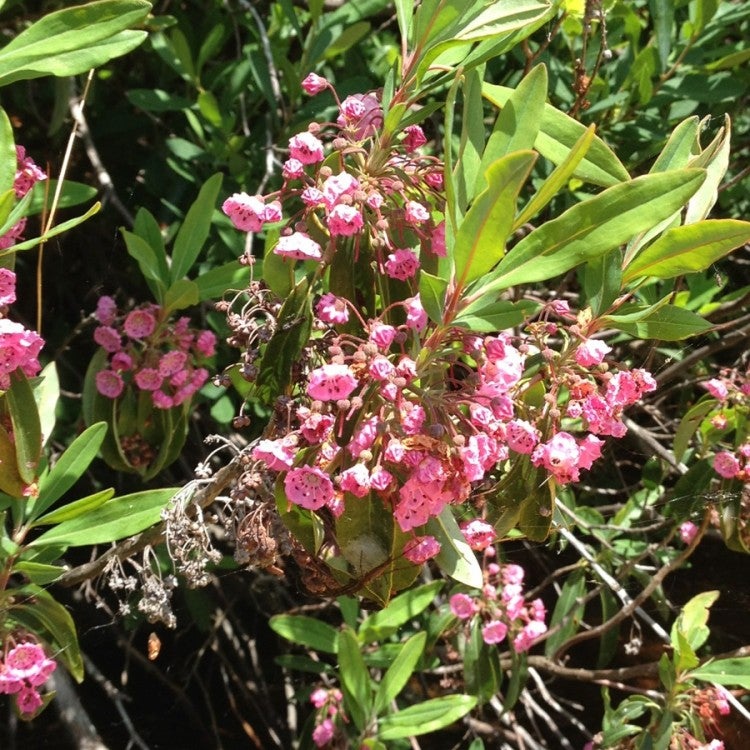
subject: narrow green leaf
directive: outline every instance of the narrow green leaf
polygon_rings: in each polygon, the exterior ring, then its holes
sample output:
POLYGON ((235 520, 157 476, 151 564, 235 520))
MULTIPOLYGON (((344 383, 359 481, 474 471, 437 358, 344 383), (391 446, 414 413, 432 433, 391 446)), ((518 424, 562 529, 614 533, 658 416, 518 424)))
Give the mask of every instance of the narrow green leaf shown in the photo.
POLYGON ((594 315, 598 316, 608 309, 621 293, 623 284, 622 277, 622 252, 617 248, 605 254, 590 260, 582 269, 584 290, 589 305, 594 315))
POLYGON ((230 261, 229 263, 213 268, 201 274, 195 278, 194 282, 198 289, 199 301, 221 299, 226 291, 243 288, 248 282, 248 270, 237 261, 230 261))
MULTIPOLYGON (((57 207, 62 208, 72 207, 83 203, 87 203, 95 198, 98 192, 96 188, 77 182, 65 180, 57 207)), ((36 183, 31 190, 31 200, 27 212, 28 217, 34 215, 51 208, 55 191, 59 181, 52 179, 36 183)))
POLYGON ((454 166, 454 180, 459 211, 463 213, 475 195, 475 188, 481 169, 481 156, 485 146, 485 130, 483 118, 476 116, 483 109, 482 94, 482 77, 478 69, 463 73, 463 111, 460 143, 454 166))
POLYGON ((460 312, 453 322, 456 325, 475 332, 488 333, 499 332, 520 325, 537 311, 541 305, 530 300, 520 300, 516 302, 505 300, 501 300, 485 306, 480 306, 481 299, 460 312))
POLYGON ((141 272, 158 303, 163 303, 165 290, 169 284, 169 278, 164 276, 164 266, 159 261, 158 253, 147 241, 138 235, 122 228, 121 231, 129 254, 137 262, 141 272))
POLYGON ((17 157, 15 147, 13 129, 9 119, 4 109, 0 108, 0 195, 7 195, 13 202, 15 199, 15 193, 13 189, 14 178, 17 166, 17 157))
POLYGON ((488 646, 484 641, 482 631, 483 621, 479 618, 473 618, 470 630, 463 653, 463 659, 464 689, 470 694, 477 697, 480 703, 485 703, 498 693, 502 680, 502 671, 500 666, 497 648, 488 646))
POLYGON ((667 304, 657 303, 657 305, 634 306, 635 310, 631 308, 620 308, 627 311, 601 318, 606 324, 640 339, 649 340, 676 341, 704 333, 713 327, 710 323, 698 315, 686 309, 667 304))
POLYGON ((301 615, 278 615, 271 618, 269 622, 271 629, 279 635, 296 644, 306 646, 316 651, 333 654, 337 652, 339 636, 338 631, 326 623, 318 619, 301 615))
POLYGON ((669 56, 671 51, 672 37, 672 29, 674 22, 674 5, 673 0, 649 0, 649 3, 655 31, 658 52, 662 72, 667 69, 669 56))
POLYGON ((34 389, 34 394, 40 418, 40 424, 43 444, 47 444, 56 423, 56 410, 60 397, 60 388, 57 368, 55 362, 51 361, 40 371, 41 381, 34 389))
POLYGON ((400 37, 405 40, 409 39, 414 12, 414 0, 395 0, 396 14, 400 37))
POLYGON ((588 152, 595 138, 595 126, 591 125, 584 132, 565 157, 545 180, 540 188, 532 197, 515 219, 512 227, 513 231, 521 227, 542 210, 560 191, 568 182, 574 174, 577 168, 588 152))
POLYGON ((180 111, 188 109, 191 105, 191 101, 185 97, 177 96, 169 92, 159 89, 131 89, 124 93, 128 100, 135 106, 145 111, 150 112, 180 111))
POLYGON ((702 271, 732 251, 750 241, 750 222, 728 219, 720 220, 705 220, 667 230, 629 264, 623 273, 623 280, 627 282, 643 276, 647 276, 666 279, 684 274, 702 271))
POLYGON ((42 447, 41 426, 37 407, 32 388, 28 380, 18 369, 11 376, 11 385, 5 394, 12 423, 15 446, 16 462, 18 473, 26 484, 30 484, 35 480, 42 447))
POLYGON ((503 259, 477 292, 499 291, 514 285, 546 280, 557 276, 626 242, 640 232, 645 231, 673 213, 686 203, 706 178, 703 170, 686 169, 647 175, 614 186, 585 201, 574 206, 557 218, 545 223, 524 238, 503 259))
POLYGON ((6 429, 0 423, 0 466, 4 467, 0 473, 0 491, 11 497, 18 498, 22 496, 27 484, 21 477, 17 467, 16 448, 15 441, 11 439, 6 429))
POLYGON ((374 713, 379 716, 398 695, 407 683, 415 669, 423 653, 427 637, 426 632, 418 632, 404 643, 396 658, 379 683, 374 700, 374 713))
MULTIPOLYGON (((561 164, 586 130, 585 126, 549 104, 545 104, 539 132, 533 147, 554 164, 561 164)), ((608 187, 630 179, 628 172, 611 149, 599 138, 595 137, 590 149, 575 171, 574 176, 601 186, 608 187)), ((486 83, 482 86, 484 96, 501 109, 510 97, 513 90, 509 88, 486 83)))
POLYGON ((414 619, 428 607, 442 587, 442 581, 434 581, 400 594, 392 599, 386 607, 366 617, 359 628, 358 637, 362 643, 370 643, 376 641, 383 641, 398 630, 401 626, 414 619))
POLYGON ((543 64, 539 64, 526 75, 508 99, 497 118, 483 154, 474 194, 480 193, 487 185, 485 174, 490 166, 501 158, 516 151, 527 151, 532 149, 537 138, 543 115, 548 83, 547 70, 543 64))
POLYGON ((107 425, 103 422, 99 422, 89 427, 74 440, 57 461, 51 470, 42 476, 39 483, 39 496, 33 507, 33 514, 30 519, 37 518, 65 493, 84 473, 98 452, 107 430, 107 425))
POLYGON ((468 695, 456 694, 432 699, 409 707, 399 712, 382 717, 379 722, 379 730, 378 735, 381 740, 386 741, 425 734, 439 730, 457 721, 471 711, 477 704, 477 697, 468 695))
POLYGON ((750 657, 738 657, 712 661, 690 672, 686 677, 690 679, 697 679, 712 683, 723 685, 735 685, 750 690, 750 657))
POLYGON ((583 569, 579 569, 570 574, 566 579, 556 603, 549 625, 551 630, 556 626, 560 626, 558 630, 552 633, 545 643, 545 654, 549 657, 553 656, 564 642, 577 632, 582 621, 585 607, 584 596, 586 588, 586 581, 583 569))
POLYGON ((433 517, 426 525, 426 531, 437 539, 441 545, 441 550, 435 560, 441 570, 454 580, 474 588, 481 588, 483 584, 483 574, 475 553, 469 546, 460 530, 450 509, 446 506, 437 517, 433 517))
POLYGON ((165 294, 163 306, 165 310, 165 314, 170 313, 190 307, 198 304, 199 300, 199 289, 196 283, 187 279, 182 278, 173 282, 167 290, 165 294))
POLYGON ((679 169, 687 167, 696 147, 699 130, 699 119, 696 115, 681 122, 673 131, 662 150, 649 171, 653 173, 673 169, 679 169))
POLYGON ((169 267, 164 238, 161 227, 154 216, 146 208, 140 207, 136 214, 133 226, 133 232, 144 240, 154 252, 159 271, 159 278, 166 284, 169 277, 169 267))
POLYGON ((13 566, 13 573, 17 573, 24 576, 33 583, 40 586, 44 586, 54 582, 66 571, 66 567, 23 560, 19 560, 13 566))
POLYGON ((191 206, 176 236, 172 255, 171 282, 182 279, 192 267, 206 240, 210 229, 211 223, 223 177, 222 173, 216 173, 203 184, 196 200, 191 206))
POLYGON ((148 490, 111 499, 91 512, 56 525, 31 542, 29 546, 58 545, 66 547, 106 543, 134 535, 159 522, 162 510, 180 488, 164 488, 162 489, 148 490))
POLYGON ((419 293, 421 302, 430 319, 434 322, 439 324, 443 322, 443 315, 445 304, 445 298, 448 282, 443 279, 428 273, 422 270, 419 277, 419 293))
POLYGON ((458 228, 454 247, 455 281, 456 296, 470 282, 484 275, 504 256, 506 243, 511 231, 516 210, 516 200, 536 160, 536 154, 532 151, 520 151, 507 155, 490 165, 486 172, 487 188, 474 202, 458 228))
POLYGON ((370 676, 361 654, 359 641, 351 628, 344 626, 339 635, 338 648, 337 652, 341 684, 345 697, 345 706, 350 715, 355 726, 360 730, 364 730, 371 719, 373 708, 373 696, 370 681, 370 676))
POLYGON ((684 223, 689 224, 705 219, 718 198, 718 189, 727 171, 729 164, 731 129, 731 122, 727 114, 725 116, 725 125, 720 130, 712 143, 699 155, 690 162, 691 167, 706 168, 707 178, 688 203, 684 223))
POLYGON ((109 488, 69 503, 49 513, 38 518, 30 527, 56 524, 73 519, 90 512, 103 505, 114 496, 114 489, 109 488))

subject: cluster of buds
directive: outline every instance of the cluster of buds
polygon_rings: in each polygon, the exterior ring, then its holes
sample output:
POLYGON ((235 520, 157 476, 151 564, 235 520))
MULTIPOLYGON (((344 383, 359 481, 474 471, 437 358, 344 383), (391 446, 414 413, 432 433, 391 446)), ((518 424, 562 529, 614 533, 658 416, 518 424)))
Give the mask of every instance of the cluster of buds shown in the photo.
POLYGON ((335 123, 312 123, 307 130, 292 137, 289 142, 289 156, 282 168, 283 184, 279 190, 265 195, 234 194, 223 203, 223 210, 239 230, 256 233, 266 225, 282 221, 285 208, 291 206, 291 214, 272 252, 284 258, 330 263, 339 238, 352 238, 357 248, 364 242, 373 250, 379 270, 391 278, 412 282, 420 264, 414 246, 428 247, 436 255, 445 255, 442 185, 442 166, 435 158, 421 154, 419 148, 427 141, 419 125, 408 126, 397 144, 385 144, 377 141, 383 121, 380 103, 374 93, 354 94, 341 101, 332 86, 320 76, 311 73, 302 84, 306 92, 313 94, 329 89, 339 105, 339 115, 335 123))
POLYGON ((482 638, 487 645, 496 645, 507 639, 515 653, 524 653, 548 630, 545 623, 546 611, 541 598, 526 603, 523 589, 524 569, 516 564, 499 564, 490 561, 485 570, 485 583, 481 591, 474 595, 459 592, 452 595, 449 603, 452 614, 470 626, 478 617, 482 624, 482 638))
POLYGON ((213 355, 215 351, 216 337, 211 331, 192 329, 188 318, 181 317, 174 321, 165 316, 163 308, 154 304, 147 304, 125 314, 120 314, 112 297, 104 296, 98 300, 95 316, 99 323, 94 332, 94 340, 107 354, 107 367, 96 374, 96 388, 101 395, 111 399, 117 399, 127 387, 148 394, 155 408, 168 409, 179 406, 190 399, 206 382, 209 374, 207 369, 197 366, 197 362, 213 355))
POLYGON ((23 641, 6 650, 0 665, 0 693, 15 696, 16 704, 21 714, 32 715, 42 706, 43 702, 39 689, 47 680, 57 666, 56 660, 47 657, 43 649, 39 644, 29 641, 23 641))
POLYGON ((44 344, 43 339, 34 331, 26 329, 23 325, 10 320, 4 315, 8 305, 16 301, 16 276, 14 272, 6 268, 0 268, 0 390, 7 390, 10 385, 10 374, 19 369, 26 375, 30 377, 36 375, 40 369, 38 356, 44 344))
POLYGON ((328 745, 334 737, 336 730, 336 717, 344 718, 341 709, 343 695, 339 689, 332 689, 318 688, 311 693, 310 700, 316 710, 316 721, 312 736, 313 741, 318 748, 322 748, 328 745))
MULTIPOLYGON (((13 187, 17 199, 23 198, 37 182, 46 179, 46 174, 27 156, 23 146, 16 145, 16 156, 17 164, 13 187)), ((26 219, 23 218, 4 234, 0 238, 0 251, 8 249, 21 240, 26 226, 26 219)))

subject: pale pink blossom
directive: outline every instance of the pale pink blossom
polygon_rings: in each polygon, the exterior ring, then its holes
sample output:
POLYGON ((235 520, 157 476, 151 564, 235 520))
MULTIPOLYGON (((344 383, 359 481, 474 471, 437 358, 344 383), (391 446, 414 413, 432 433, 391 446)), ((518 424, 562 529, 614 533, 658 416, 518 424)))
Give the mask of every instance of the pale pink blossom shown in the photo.
POLYGON ((447 252, 446 248, 445 221, 442 221, 436 225, 431 234, 431 249, 434 254, 439 257, 445 257, 447 252))
POLYGON ((684 521, 679 528, 679 535, 682 542, 688 545, 691 544, 697 535, 699 530, 695 523, 688 521, 684 521))
POLYGON ((256 232, 262 228, 264 221, 265 204, 262 196, 251 196, 243 192, 234 194, 225 200, 222 206, 222 210, 230 219, 235 227, 241 231, 256 232))
POLYGON ((422 305, 419 295, 414 296, 403 301, 407 312, 406 321, 406 325, 410 328, 417 331, 421 331, 426 327, 428 319, 427 314, 422 305))
POLYGON ((540 637, 547 631, 547 627, 545 623, 539 620, 530 620, 515 637, 513 641, 513 647, 516 653, 521 653, 529 650, 536 640, 540 637))
POLYGON ((405 558, 414 564, 421 565, 439 554, 441 547, 440 543, 432 536, 426 535, 427 536, 416 537, 405 544, 403 553, 405 558))
POLYGON ((339 474, 339 479, 340 487, 344 492, 348 492, 356 497, 361 498, 365 497, 369 492, 370 488, 370 474, 365 465, 361 463, 357 463, 339 474))
POLYGON ((285 471, 292 468, 297 451, 296 440, 291 436, 285 436, 285 437, 273 440, 269 439, 261 439, 253 449, 251 455, 253 459, 263 462, 267 468, 276 471, 285 471))
POLYGON ((717 378, 713 378, 700 384, 704 388, 716 399, 723 402, 728 398, 728 389, 725 382, 717 378))
POLYGON ((289 141, 290 157, 297 160, 304 165, 314 164, 323 160, 324 156, 323 143, 316 136, 309 132, 305 131, 294 136, 289 141))
POLYGON ((326 219, 326 223, 331 236, 351 236, 358 233, 364 225, 364 220, 360 211, 353 206, 342 204, 337 204, 331 211, 326 219))
POLYGON ((495 541, 497 535, 492 525, 480 519, 473 519, 473 520, 460 523, 460 529, 467 542, 472 549, 476 551, 482 551, 495 541))
POLYGON ((356 140, 362 140, 375 134, 382 125, 383 121, 383 114, 378 100, 373 94, 355 94, 347 97, 342 101, 337 122, 338 126, 351 132, 356 140))
POLYGON ((526 454, 531 454, 539 441, 540 435, 539 430, 526 420, 514 419, 507 424, 506 429, 506 440, 509 448, 517 453, 526 454))
POLYGON ((580 344, 576 349, 574 355, 575 361, 583 367, 592 367, 601 363, 606 355, 612 349, 604 341, 597 339, 587 339, 580 344))
POLYGON ((384 265, 386 273, 390 278, 401 280, 405 280, 414 277, 420 266, 419 261, 414 252, 408 249, 396 249, 394 252, 388 255, 388 259, 384 265))
POLYGON ((424 182, 435 190, 442 190, 444 183, 444 177, 442 171, 430 171, 424 174, 424 182))
POLYGON ((186 367, 187 359, 187 354, 179 350, 172 350, 162 355, 159 361, 158 368, 160 374, 164 377, 170 377, 186 367))
POLYGON ((312 208, 324 205, 325 201, 325 197, 321 190, 313 186, 309 186, 302 191, 300 198, 305 205, 312 208))
POLYGON ((334 736, 334 724, 330 718, 325 718, 322 722, 315 727, 312 734, 313 741, 316 747, 321 748, 328 744, 334 736))
POLYGON ((282 175, 286 181, 287 180, 300 179, 304 174, 304 165, 297 158, 289 158, 282 164, 282 175))
POLYGON ((424 205, 416 201, 407 201, 404 208, 404 217, 407 222, 411 224, 420 224, 429 220, 430 216, 428 211, 424 205))
POLYGON ((369 340, 376 344, 380 349, 385 351, 389 349, 395 338, 397 331, 393 326, 375 321, 370 325, 369 334, 369 340))
POLYGON ((335 401, 348 398, 358 386, 358 382, 347 365, 341 364, 327 364, 312 371, 309 376, 307 392, 310 397, 321 401, 335 401))
POLYGON ((286 258, 302 260, 320 260, 322 256, 320 245, 305 233, 301 232, 294 232, 294 234, 283 236, 279 239, 272 252, 286 258))
POLYGON ((345 170, 337 174, 331 175, 323 182, 322 188, 323 202, 330 211, 338 202, 343 195, 352 195, 360 186, 359 181, 345 170))
POLYGON ((507 625, 503 622, 499 620, 493 620, 482 628, 482 638, 485 643, 489 645, 500 643, 505 639, 508 631, 507 625))
POLYGON ((329 476, 316 467, 302 466, 289 471, 284 478, 285 493, 289 501, 308 510, 318 510, 334 499, 334 488, 329 476))
POLYGON ((454 616, 462 620, 470 619, 477 611, 477 606, 474 599, 470 596, 464 593, 457 593, 452 595, 449 601, 450 609, 454 616))
POLYGON ((316 305, 315 310, 317 317, 325 323, 333 325, 345 324, 349 319, 349 309, 346 301, 342 298, 337 297, 332 293, 328 292, 323 295, 316 305))
POLYGON ((739 472, 741 468, 740 464, 735 455, 727 451, 721 451, 715 455, 713 462, 713 468, 719 475, 727 479, 733 479, 739 472))

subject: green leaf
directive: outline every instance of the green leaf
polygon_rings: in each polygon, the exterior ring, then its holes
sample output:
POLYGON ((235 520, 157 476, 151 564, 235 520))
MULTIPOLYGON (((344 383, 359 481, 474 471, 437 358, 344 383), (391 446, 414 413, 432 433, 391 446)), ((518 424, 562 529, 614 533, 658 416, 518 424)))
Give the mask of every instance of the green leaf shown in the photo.
MULTIPOLYGON (((545 104, 538 135, 533 147, 554 164, 561 164, 567 157, 570 151, 585 133, 587 128, 582 124, 549 104, 545 104)), ((608 146, 600 138, 595 137, 590 149, 575 171, 574 176, 597 185, 608 187, 630 179, 628 172, 608 146)), ((482 86, 484 96, 495 105, 502 108, 511 96, 513 89, 486 83, 482 86)))
POLYGON ((187 98, 175 95, 159 89, 132 89, 124 93, 128 100, 135 106, 145 111, 150 112, 180 111, 188 109, 191 105, 191 101, 187 98))
POLYGON ((463 660, 464 688, 468 693, 477 697, 482 704, 498 693, 502 679, 502 671, 500 667, 497 647, 491 647, 484 642, 482 631, 483 621, 479 618, 473 618, 470 631, 463 653, 463 660))
POLYGON ((750 657, 738 657, 712 661, 692 671, 686 676, 690 679, 697 679, 712 683, 723 685, 735 685, 750 690, 750 657))
POLYGON ((204 183, 195 202, 191 206, 176 236, 172 256, 171 278, 172 282, 182 279, 192 267, 208 236, 215 207, 223 178, 222 173, 216 173, 204 183))
POLYGON ((114 489, 109 488, 69 503, 56 509, 49 513, 38 518, 31 526, 32 528, 37 526, 57 524, 73 519, 90 512, 102 506, 114 496, 114 489))
POLYGON ((474 202, 458 228, 455 241, 454 251, 456 299, 466 284, 486 274, 503 256, 507 240, 511 233, 518 194, 528 177, 536 159, 536 154, 531 151, 521 151, 507 155, 490 165, 486 172, 487 188, 474 202))
POLYGON ((409 39, 414 12, 414 0, 395 0, 396 13, 399 30, 399 36, 405 40, 409 39))
POLYGON ((690 166, 706 169, 707 177, 705 181, 688 203, 684 223, 689 224, 705 219, 718 198, 718 188, 726 173, 729 165, 731 129, 731 123, 729 117, 725 114, 725 125, 719 131, 713 142, 700 154, 691 161, 690 166))
POLYGON ((506 289, 510 286, 535 282, 553 278, 626 242, 640 232, 649 229, 681 207, 693 195, 705 178, 703 170, 686 169, 643 176, 607 189, 595 196, 574 206, 557 218, 543 224, 524 238, 503 259, 493 273, 487 277, 480 288, 482 292, 506 289))
POLYGON ((426 632, 419 632, 408 639, 403 645, 396 658, 379 683, 374 700, 374 711, 376 715, 380 715, 398 695, 407 683, 415 669, 423 653, 427 637, 426 632))
POLYGON ((213 268, 199 275, 193 282, 198 287, 199 301, 221 299, 225 292, 229 290, 244 288, 248 279, 248 270, 237 261, 231 261, 223 265, 213 268))
POLYGON ((318 619, 301 615, 276 615, 271 618, 269 622, 271 629, 279 635, 296 644, 302 645, 321 652, 335 654, 338 648, 339 635, 338 631, 326 623, 318 619))
POLYGON ((17 166, 17 158, 14 141, 13 129, 9 119, 4 109, 0 108, 0 195, 9 197, 11 206, 15 200, 15 193, 13 189, 14 178, 17 166))
POLYGON ((456 325, 475 332, 490 333, 502 331, 520 325, 539 309, 539 304, 530 300, 520 300, 516 302, 504 300, 498 301, 485 306, 479 306, 486 299, 483 297, 460 312, 453 322, 456 325))
POLYGON ((142 0, 102 0, 47 14, 13 39, 0 52, 0 85, 46 75, 68 76, 86 72, 132 50, 144 41, 147 35, 145 31, 127 31, 132 27, 142 22, 151 9, 151 4, 142 0))
POLYGON ((650 8, 654 26, 658 53, 662 71, 667 70, 669 56, 671 51, 672 39, 672 29, 674 21, 674 5, 673 0, 649 0, 650 8))
POLYGON ((29 516, 30 520, 37 518, 65 493, 84 473, 98 452, 107 430, 107 425, 103 422, 98 422, 87 429, 76 438, 59 458, 51 470, 45 473, 41 478, 39 484, 39 496, 33 506, 33 513, 29 516))
MULTIPOLYGON (((96 188, 81 183, 65 180, 57 206, 59 208, 66 208, 82 204, 94 199, 98 192, 96 188)), ((26 215, 31 216, 51 208, 55 191, 59 181, 52 179, 38 182, 34 185, 31 191, 31 200, 26 215)))
POLYGON ((548 81, 546 67, 540 63, 526 75, 508 99, 498 116, 482 157, 475 193, 480 193, 486 186, 485 173, 492 164, 501 158, 517 151, 527 151, 533 148, 541 124, 547 92, 548 81))
POLYGON ((54 582, 68 569, 63 566, 53 565, 23 560, 18 560, 13 566, 13 572, 25 576, 31 582, 40 586, 44 586, 54 582))
POLYGON ((482 570, 476 558, 475 552, 470 548, 458 526, 449 508, 445 507, 437 517, 432 517, 425 527, 427 533, 433 535, 441 545, 441 549, 435 560, 440 569, 448 576, 459 582, 474 588, 481 588, 483 584, 483 577, 482 570))
POLYGON ((551 657, 555 654, 561 645, 577 632, 582 621, 585 608, 584 596, 586 589, 586 581, 583 569, 579 569, 570 574, 566 579, 556 603, 549 625, 551 631, 558 625, 560 627, 545 641, 545 655, 551 657))
POLYGON ((397 713, 380 718, 378 736, 380 740, 387 741, 420 735, 436 731, 448 726, 461 718, 471 711, 477 704, 478 700, 475 696, 456 694, 436 698, 411 706, 397 713))
POLYGON ((56 525, 31 542, 28 546, 58 545, 67 547, 106 543, 134 535, 159 522, 161 518, 161 511, 180 488, 161 488, 163 489, 148 490, 111 499, 91 512, 56 525))
POLYGON ((383 641, 396 632, 401 626, 414 619, 428 607, 442 587, 442 581, 434 581, 400 594, 392 599, 390 603, 383 609, 367 616, 359 627, 358 636, 361 642, 366 644, 377 641, 383 641))
POLYGON ((591 307, 594 315, 598 316, 608 309, 621 293, 622 287, 622 254, 617 248, 603 255, 589 261, 582 269, 584 289, 588 303, 591 307))
POLYGON ((355 634, 351 628, 344 626, 339 636, 337 655, 339 664, 339 673, 342 687, 345 697, 345 706, 349 713, 355 726, 360 730, 364 730, 370 721, 373 709, 373 697, 370 682, 370 676, 360 651, 360 645, 355 634))
POLYGON ((696 115, 681 122, 673 131, 664 147, 649 171, 652 173, 687 167, 696 146, 699 130, 699 119, 696 115))
POLYGON ((677 633, 682 633, 686 639, 693 651, 697 651, 708 639, 710 631, 707 625, 711 607, 717 600, 719 596, 719 591, 708 591, 699 594, 691 598, 683 607, 679 615, 672 626, 670 634, 673 645, 677 648, 676 639, 677 633))
POLYGON ((485 146, 485 130, 483 119, 476 116, 476 112, 482 112, 481 74, 476 69, 463 73, 463 111, 460 144, 455 162, 454 177, 457 205, 462 214, 475 195, 475 189, 481 170, 481 156, 485 146))
POLYGON ((0 491, 11 497, 17 498, 22 496, 27 484, 21 477, 17 468, 16 449, 15 441, 11 440, 7 430, 0 423, 0 466, 4 467, 0 473, 0 491))
POLYGON ((129 255, 136 261, 144 278, 159 304, 163 304, 165 291, 169 283, 169 277, 164 275, 164 265, 160 263, 157 251, 143 238, 121 227, 121 233, 125 241, 129 255))
POLYGON ((703 271, 733 250, 750 241, 750 222, 728 219, 706 220, 669 229, 644 250, 639 253, 623 272, 623 280, 627 282, 643 276, 661 278, 665 279, 688 273, 703 271))
POLYGON ((711 329, 712 325, 702 317, 686 309, 660 302, 655 305, 643 305, 623 306, 618 314, 605 316, 601 319, 604 323, 640 339, 647 340, 677 341, 706 332, 711 329))
POLYGON ((15 446, 16 464, 19 475, 26 484, 30 484, 35 480, 42 447, 41 425, 34 395, 29 381, 18 368, 11 376, 11 385, 5 394, 12 423, 15 446))
POLYGON ((199 289, 196 283, 187 279, 182 278, 173 282, 167 290, 165 294, 163 306, 165 315, 198 304, 199 300, 199 289))
POLYGON ((448 285, 448 281, 421 270, 419 278, 419 293, 421 302, 430 319, 434 322, 439 324, 443 322, 443 315, 445 304, 445 296, 448 285))
POLYGON ((155 217, 146 209, 142 207, 138 209, 133 226, 133 232, 140 237, 148 244, 155 254, 156 262, 158 266, 159 278, 167 285, 169 277, 169 264, 166 252, 164 237, 160 226, 155 217))
POLYGON ((47 444, 56 423, 56 410, 60 397, 60 387, 56 363, 52 361, 40 371, 41 381, 34 389, 34 394, 40 418, 40 425, 43 444, 47 444))

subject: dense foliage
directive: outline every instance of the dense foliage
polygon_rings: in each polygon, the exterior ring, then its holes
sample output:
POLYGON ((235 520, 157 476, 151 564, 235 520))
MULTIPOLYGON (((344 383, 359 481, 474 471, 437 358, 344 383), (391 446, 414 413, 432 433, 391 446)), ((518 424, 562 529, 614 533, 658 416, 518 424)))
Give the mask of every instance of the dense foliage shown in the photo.
POLYGON ((750 731, 748 638, 741 610, 750 508, 750 372, 745 355, 750 132, 747 108, 750 8, 731 0, 570 0, 290 2, 98 0, 84 4, 1 2, 0 87, 0 686, 8 706, 7 741, 44 742, 55 706, 91 714, 89 724, 66 722, 73 746, 98 735, 115 746, 187 742, 207 747, 739 748, 750 731))

